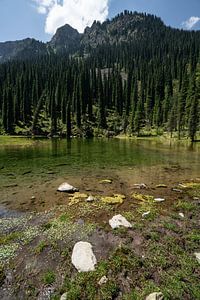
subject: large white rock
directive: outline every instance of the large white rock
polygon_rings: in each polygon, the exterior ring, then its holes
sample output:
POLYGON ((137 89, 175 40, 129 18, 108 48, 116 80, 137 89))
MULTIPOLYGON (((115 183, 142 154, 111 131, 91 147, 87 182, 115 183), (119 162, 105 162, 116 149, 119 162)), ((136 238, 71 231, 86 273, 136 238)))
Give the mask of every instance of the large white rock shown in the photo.
POLYGON ((90 243, 81 241, 81 242, 76 243, 73 249, 72 258, 72 263, 79 272, 84 272, 93 271, 95 270, 95 266, 97 263, 96 257, 95 256, 92 250, 92 246, 90 243))
POLYGON ((78 189, 67 183, 65 183, 61 184, 58 188, 58 191, 61 192, 65 192, 69 193, 78 192, 78 189))
POLYGON ((111 220, 110 218, 109 222, 110 225, 113 229, 118 228, 122 226, 127 228, 131 228, 132 226, 126 219, 126 218, 119 214, 120 215, 115 215, 111 220))
POLYGON ((156 292, 152 293, 148 296, 147 296, 145 300, 160 300, 164 299, 164 297, 162 293, 160 292, 156 292))

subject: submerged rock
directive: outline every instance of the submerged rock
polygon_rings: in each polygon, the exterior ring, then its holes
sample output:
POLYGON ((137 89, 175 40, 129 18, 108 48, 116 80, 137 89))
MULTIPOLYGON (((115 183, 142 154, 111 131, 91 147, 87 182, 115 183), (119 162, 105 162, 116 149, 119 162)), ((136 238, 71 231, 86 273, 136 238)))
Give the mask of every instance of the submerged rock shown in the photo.
POLYGON ((86 272, 93 271, 95 270, 95 266, 97 263, 96 257, 95 256, 92 250, 92 246, 90 243, 81 241, 81 242, 76 243, 73 249, 72 258, 72 263, 79 272, 86 272))
POLYGON ((160 184, 156 185, 156 188, 167 188, 167 185, 163 184, 160 184))
POLYGON ((200 251, 199 253, 195 252, 197 253, 194 253, 198 262, 199 264, 200 262, 200 251))
POLYGON ((172 191, 180 193, 184 192, 181 190, 176 188, 172 188, 172 191))
POLYGON ((112 180, 110 179, 105 179, 98 182, 101 184, 111 184, 112 182, 112 180))
POLYGON ((132 226, 126 219, 126 218, 119 214, 120 215, 115 215, 111 220, 110 218, 109 223, 113 230, 114 229, 121 227, 132 228, 132 226))
POLYGON ((160 292, 155 292, 153 293, 152 293, 148 296, 147 296, 145 300, 163 300, 164 298, 163 294, 160 292))
POLYGON ((141 184, 134 184, 134 188, 139 189, 147 189, 147 185, 143 183, 139 183, 141 184))
POLYGON ((67 183, 65 183, 61 184, 58 188, 58 191, 61 192, 71 193, 78 192, 78 189, 67 183))

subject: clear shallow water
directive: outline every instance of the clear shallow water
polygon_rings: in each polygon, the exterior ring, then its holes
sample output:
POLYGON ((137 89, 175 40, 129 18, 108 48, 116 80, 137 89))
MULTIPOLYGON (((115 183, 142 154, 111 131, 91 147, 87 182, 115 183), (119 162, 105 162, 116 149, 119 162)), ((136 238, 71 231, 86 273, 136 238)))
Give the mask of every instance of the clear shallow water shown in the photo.
POLYGON ((49 140, 45 139, 36 139, 36 140, 20 138, 10 138, 5 141, 5 137, 0 137, 0 187, 8 183, 13 184, 19 180, 42 180, 48 177, 54 172, 57 176, 70 175, 74 176, 88 172, 93 172, 97 173, 104 169, 108 171, 130 168, 138 168, 148 166, 159 166, 163 165, 167 166, 178 165, 184 168, 189 168, 197 173, 200 169, 200 144, 194 144, 193 147, 185 143, 171 143, 167 141, 151 140, 112 139, 96 139, 92 140, 74 139, 70 140, 60 139, 49 140))

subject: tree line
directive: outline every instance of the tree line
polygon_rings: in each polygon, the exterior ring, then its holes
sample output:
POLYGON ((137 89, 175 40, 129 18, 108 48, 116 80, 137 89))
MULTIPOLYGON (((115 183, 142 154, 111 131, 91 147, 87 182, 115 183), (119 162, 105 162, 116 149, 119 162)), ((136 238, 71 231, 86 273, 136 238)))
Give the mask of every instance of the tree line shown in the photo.
MULTIPOLYGON (((102 134, 113 135, 122 133, 139 136, 145 133, 168 131, 172 137, 175 132, 178 137, 188 136, 194 141, 200 125, 199 111, 200 107, 200 35, 195 33, 177 30, 166 27, 150 26, 151 38, 132 40, 111 45, 102 44, 96 48, 89 48, 86 55, 82 50, 73 55, 62 54, 58 55, 51 54, 24 61, 13 61, 0 65, 0 134, 26 134, 55 136, 56 135, 65 135, 69 137, 73 135, 89 137, 102 134)), ((144 31, 146 27, 139 29, 144 31)))

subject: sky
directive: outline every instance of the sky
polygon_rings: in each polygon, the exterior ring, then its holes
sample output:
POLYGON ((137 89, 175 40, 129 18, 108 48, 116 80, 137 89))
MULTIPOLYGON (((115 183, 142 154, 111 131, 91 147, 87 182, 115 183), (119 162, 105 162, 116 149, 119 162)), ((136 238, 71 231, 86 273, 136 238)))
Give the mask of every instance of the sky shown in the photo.
POLYGON ((28 37, 43 41, 49 41, 57 28, 67 23, 78 30, 79 32, 83 32, 85 27, 91 25, 95 19, 102 22, 108 18, 111 18, 126 9, 129 10, 154 14, 160 17, 164 21, 166 25, 177 28, 181 28, 189 30, 200 30, 200 0, 0 0, 0 42, 23 39, 28 37))

